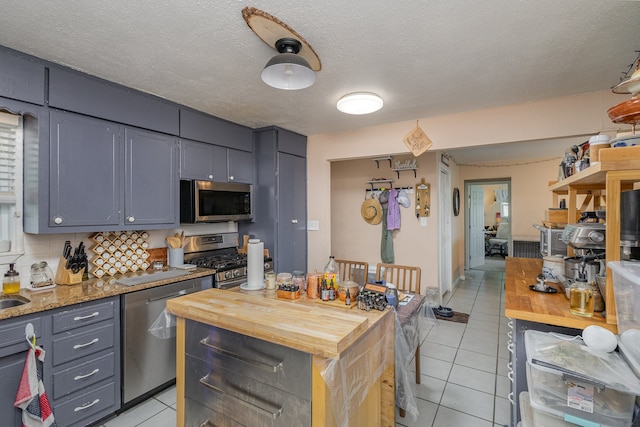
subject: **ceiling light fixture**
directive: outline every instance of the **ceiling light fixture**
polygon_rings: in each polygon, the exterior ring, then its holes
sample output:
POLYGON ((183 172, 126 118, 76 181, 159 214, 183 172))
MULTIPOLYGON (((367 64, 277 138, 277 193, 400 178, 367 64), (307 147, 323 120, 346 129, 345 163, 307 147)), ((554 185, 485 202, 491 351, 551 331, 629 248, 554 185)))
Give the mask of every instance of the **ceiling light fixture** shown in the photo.
POLYGON ((337 109, 342 112, 347 114, 360 115, 369 114, 379 110, 383 107, 383 100, 376 94, 369 92, 355 92, 346 95, 340 98, 337 103, 337 109))
POLYGON ((301 44, 298 40, 290 38, 282 38, 275 43, 275 47, 280 53, 272 58, 266 65, 261 75, 263 81, 270 86, 278 89, 289 90, 297 90, 306 88, 314 84, 316 80, 316 74, 311 68, 308 62, 302 57, 297 55, 301 48, 301 44))

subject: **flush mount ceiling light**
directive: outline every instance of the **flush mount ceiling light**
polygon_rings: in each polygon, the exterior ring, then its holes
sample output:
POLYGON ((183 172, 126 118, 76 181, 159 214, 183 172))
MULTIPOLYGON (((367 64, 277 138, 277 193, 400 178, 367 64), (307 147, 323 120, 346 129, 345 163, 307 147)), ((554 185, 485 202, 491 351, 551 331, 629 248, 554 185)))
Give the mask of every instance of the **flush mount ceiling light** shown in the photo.
POLYGON ((297 90, 306 88, 312 85, 316 80, 316 74, 311 68, 308 62, 302 57, 297 55, 301 48, 301 44, 298 40, 290 38, 284 38, 278 40, 275 45, 276 49, 280 54, 273 57, 266 65, 261 75, 262 80, 268 85, 278 89, 291 90, 297 90))
POLYGON ((319 57, 305 39, 294 30, 280 20, 265 12, 252 7, 245 7, 242 11, 243 18, 252 31, 269 46, 276 49, 279 53, 267 63, 262 73, 262 78, 264 82, 273 87, 288 90, 302 89, 310 86, 316 81, 316 73, 321 70, 321 63, 319 57))
POLYGON ((342 96, 337 103, 337 109, 342 112, 349 114, 358 115, 369 114, 379 110, 383 107, 383 100, 376 94, 369 92, 355 92, 342 96))

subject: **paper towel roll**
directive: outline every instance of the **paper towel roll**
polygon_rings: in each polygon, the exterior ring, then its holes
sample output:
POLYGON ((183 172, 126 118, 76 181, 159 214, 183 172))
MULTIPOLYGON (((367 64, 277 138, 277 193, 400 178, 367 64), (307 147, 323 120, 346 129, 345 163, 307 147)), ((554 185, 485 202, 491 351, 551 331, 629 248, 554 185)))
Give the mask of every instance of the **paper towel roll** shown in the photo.
POLYGON ((248 243, 247 260, 247 288, 254 289, 261 289, 264 285, 264 243, 257 239, 249 239, 248 243))

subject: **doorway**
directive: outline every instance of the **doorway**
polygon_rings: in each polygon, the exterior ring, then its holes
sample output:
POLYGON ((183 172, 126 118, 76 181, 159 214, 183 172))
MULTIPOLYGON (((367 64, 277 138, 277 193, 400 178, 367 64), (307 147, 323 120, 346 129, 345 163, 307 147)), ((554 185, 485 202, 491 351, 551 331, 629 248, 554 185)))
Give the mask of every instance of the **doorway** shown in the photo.
POLYGON ((511 181, 509 177, 499 179, 465 181, 465 269, 482 268, 488 262, 495 264, 494 260, 504 261, 505 257, 512 252, 512 245, 511 226, 512 222, 511 207, 511 181))

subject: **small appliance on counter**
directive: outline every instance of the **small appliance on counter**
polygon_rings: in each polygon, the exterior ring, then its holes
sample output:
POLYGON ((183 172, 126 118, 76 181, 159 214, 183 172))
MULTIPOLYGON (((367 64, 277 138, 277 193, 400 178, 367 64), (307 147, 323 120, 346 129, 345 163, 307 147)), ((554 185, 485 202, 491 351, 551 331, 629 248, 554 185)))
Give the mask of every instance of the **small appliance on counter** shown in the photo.
POLYGON ((560 239, 565 228, 554 228, 543 226, 545 225, 534 224, 533 227, 540 231, 540 252, 543 257, 559 255, 565 255, 567 251, 567 244, 560 239))

